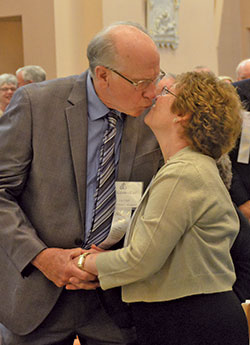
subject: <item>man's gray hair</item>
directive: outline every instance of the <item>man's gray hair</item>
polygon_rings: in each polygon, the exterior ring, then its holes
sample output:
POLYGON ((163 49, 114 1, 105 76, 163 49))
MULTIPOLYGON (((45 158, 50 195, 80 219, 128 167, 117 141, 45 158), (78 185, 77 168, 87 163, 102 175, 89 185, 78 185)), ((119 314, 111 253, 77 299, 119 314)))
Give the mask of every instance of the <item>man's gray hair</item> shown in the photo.
POLYGON ((146 34, 151 37, 145 28, 141 24, 129 21, 119 21, 121 22, 116 22, 106 27, 98 33, 94 37, 90 42, 87 49, 87 56, 89 61, 89 65, 90 71, 93 77, 95 74, 95 69, 98 65, 110 67, 116 68, 115 64, 118 57, 115 45, 111 35, 109 35, 110 30, 118 26, 122 25, 131 26, 135 27, 146 34))
POLYGON ((46 74, 45 70, 41 67, 36 65, 28 65, 20 68, 16 71, 16 75, 20 72, 22 72, 22 75, 25 82, 40 82, 46 80, 46 74))
POLYGON ((0 87, 4 84, 12 84, 16 86, 17 88, 17 80, 16 76, 12 74, 5 73, 0 75, 0 87))
POLYGON ((232 164, 228 154, 223 154, 217 161, 216 159, 216 164, 221 178, 228 190, 230 189, 232 180, 232 164))
POLYGON ((240 74, 240 69, 245 66, 246 63, 250 63, 250 58, 246 59, 245 59, 240 62, 237 66, 236 69, 236 77, 238 78, 240 74))

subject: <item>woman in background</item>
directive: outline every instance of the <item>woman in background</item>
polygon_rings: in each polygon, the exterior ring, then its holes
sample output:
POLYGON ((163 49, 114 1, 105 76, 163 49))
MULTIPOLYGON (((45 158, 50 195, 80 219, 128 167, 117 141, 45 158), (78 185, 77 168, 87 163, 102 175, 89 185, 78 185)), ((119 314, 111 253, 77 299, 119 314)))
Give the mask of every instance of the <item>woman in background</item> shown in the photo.
POLYGON ((17 80, 15 76, 14 75, 5 73, 5 74, 0 75, 0 115, 1 117, 3 113, 8 104, 9 104, 12 97, 17 88, 17 80))

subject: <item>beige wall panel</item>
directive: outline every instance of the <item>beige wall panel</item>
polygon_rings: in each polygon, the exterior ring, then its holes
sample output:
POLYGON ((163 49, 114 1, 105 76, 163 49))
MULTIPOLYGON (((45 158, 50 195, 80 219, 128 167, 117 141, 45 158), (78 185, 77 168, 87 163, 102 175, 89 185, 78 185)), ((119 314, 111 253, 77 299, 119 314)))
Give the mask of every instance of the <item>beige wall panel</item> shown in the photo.
POLYGON ((214 5, 212 0, 204 0, 200 1, 194 0, 182 0, 180 4, 179 13, 179 45, 177 49, 173 50, 166 48, 160 49, 161 54, 162 68, 169 72, 178 73, 193 69, 196 65, 204 65, 208 67, 216 73, 217 73, 217 57, 215 37, 214 5))
POLYGON ((99 32, 103 27, 103 7, 102 0, 84 0, 84 13, 83 17, 84 25, 84 34, 82 38, 83 39, 82 44, 80 47, 81 57, 83 61, 84 70, 89 67, 88 66, 88 60, 86 55, 87 53, 87 46, 89 42, 97 32, 99 32))
POLYGON ((57 76, 61 77, 73 74, 78 74, 84 71, 88 66, 86 55, 87 44, 95 33, 99 31, 102 27, 102 5, 101 0, 73 0, 54 0, 55 12, 55 30, 56 54, 57 76))
POLYGON ((233 0, 225 0, 223 6, 223 10, 221 14, 221 18, 219 31, 220 31, 218 43, 218 75, 226 75, 235 78, 235 69, 238 63, 241 59, 242 44, 240 39, 241 35, 241 19, 240 2, 233 0))
POLYGON ((9 20, 7 17, 5 21, 0 17, 0 74, 5 73, 10 73, 15 74, 16 69, 22 65, 23 65, 23 49, 22 32, 22 28, 21 17, 9 20))
POLYGON ((119 21, 134 21, 139 23, 145 26, 145 8, 146 0, 102 0, 103 4, 103 21, 104 27, 114 22, 119 21))
MULTIPOLYGON (((179 12, 179 32, 180 40, 179 47, 175 50, 168 48, 159 48, 162 68, 169 72, 178 73, 191 69, 197 65, 203 64, 209 66, 212 70, 217 71, 217 62, 214 25, 214 2, 210 0, 181 0, 179 12)), ((145 26, 145 16, 146 0, 103 0, 103 22, 106 25, 118 20, 130 20, 139 22, 145 26)))
POLYGON ((52 0, 0 0, 0 17, 13 16, 22 16, 23 39, 24 57, 24 64, 34 64, 41 65, 47 72, 49 79, 55 77, 56 77, 55 43, 54 24, 54 8, 52 0))
POLYGON ((42 66, 46 70, 48 79, 56 77, 55 43, 54 24, 54 12, 52 0, 22 0, 25 4, 25 10, 23 13, 23 26, 24 48, 24 61, 25 65, 33 64, 42 66))
POLYGON ((242 48, 242 52, 240 60, 247 59, 245 58, 250 58, 250 1, 248 0, 240 0, 241 10, 241 16, 242 20, 241 25, 241 30, 242 48))

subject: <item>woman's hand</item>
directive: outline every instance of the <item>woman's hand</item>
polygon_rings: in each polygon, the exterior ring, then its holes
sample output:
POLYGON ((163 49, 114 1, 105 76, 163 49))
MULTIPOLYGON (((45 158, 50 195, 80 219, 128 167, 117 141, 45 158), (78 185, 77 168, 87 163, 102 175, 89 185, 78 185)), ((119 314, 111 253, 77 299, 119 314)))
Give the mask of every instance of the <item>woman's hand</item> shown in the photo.
POLYGON ((72 277, 69 279, 69 283, 65 286, 67 290, 76 290, 80 289, 89 290, 93 290, 100 286, 98 279, 98 277, 89 273, 85 271, 82 271, 82 274, 84 274, 84 278, 80 279, 76 277, 72 277))
MULTIPOLYGON (((104 251, 95 246, 86 252, 92 253, 90 255, 86 256, 84 263, 83 270, 79 268, 77 268, 81 271, 81 277, 80 279, 78 274, 78 276, 73 276, 69 279, 69 283, 66 285, 66 289, 71 290, 84 289, 88 290, 95 289, 100 286, 97 275, 98 275, 98 273, 96 265, 96 257, 99 253, 104 251)), ((73 263, 78 267, 79 255, 78 257, 74 258, 73 263)))

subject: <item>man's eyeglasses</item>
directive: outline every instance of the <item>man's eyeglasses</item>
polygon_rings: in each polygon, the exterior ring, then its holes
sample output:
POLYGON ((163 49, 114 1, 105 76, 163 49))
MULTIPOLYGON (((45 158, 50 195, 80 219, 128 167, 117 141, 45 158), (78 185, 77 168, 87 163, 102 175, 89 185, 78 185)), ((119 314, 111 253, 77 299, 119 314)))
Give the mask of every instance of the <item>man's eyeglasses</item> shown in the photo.
POLYGON ((175 97, 176 97, 178 96, 171 91, 165 86, 164 86, 161 92, 161 96, 163 96, 167 94, 170 94, 174 96, 175 97))
POLYGON ((16 90, 16 88, 14 87, 2 87, 4 88, 0 88, 1 91, 5 92, 10 91, 15 92, 16 90))
POLYGON ((148 88, 150 84, 154 83, 156 85, 166 74, 162 69, 159 74, 154 80, 150 79, 141 80, 136 82, 126 77, 122 74, 114 69, 106 66, 103 66, 106 68, 110 70, 118 75, 127 81, 131 84, 136 88, 136 90, 142 91, 148 88))

